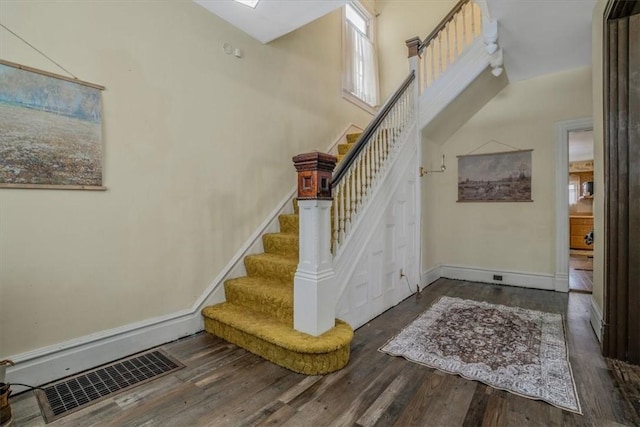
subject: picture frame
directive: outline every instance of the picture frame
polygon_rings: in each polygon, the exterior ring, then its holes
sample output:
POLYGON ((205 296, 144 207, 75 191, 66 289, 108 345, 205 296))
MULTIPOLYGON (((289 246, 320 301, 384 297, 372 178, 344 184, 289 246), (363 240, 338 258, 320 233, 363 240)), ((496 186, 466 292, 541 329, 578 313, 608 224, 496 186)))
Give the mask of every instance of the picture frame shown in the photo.
POLYGON ((0 59, 0 188, 74 189, 89 190, 104 190, 102 171, 103 154, 102 131, 102 86, 63 76, 0 59))
POLYGON ((458 156, 458 202, 532 202, 532 149, 503 152, 458 156))

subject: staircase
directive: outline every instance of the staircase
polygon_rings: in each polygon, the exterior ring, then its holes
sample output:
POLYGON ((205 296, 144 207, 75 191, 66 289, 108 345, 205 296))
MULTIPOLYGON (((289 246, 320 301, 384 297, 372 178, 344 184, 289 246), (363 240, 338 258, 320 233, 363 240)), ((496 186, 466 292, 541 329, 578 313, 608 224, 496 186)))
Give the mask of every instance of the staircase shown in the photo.
POLYGON ((347 143, 342 143, 338 145, 338 151, 337 158, 338 164, 343 160, 349 150, 350 150, 354 147, 355 143, 362 133, 355 133, 346 135, 347 143))
POLYGON ((411 72, 362 133, 347 135, 347 141, 337 148, 338 167, 331 173, 333 158, 316 152, 296 156, 300 196, 307 200, 301 204, 303 233, 299 233, 300 216, 294 199, 294 214, 279 215, 279 232, 263 234, 264 253, 245 256, 246 276, 227 280, 224 284, 226 302, 202 309, 206 331, 290 370, 307 375, 326 374, 340 369, 348 363, 354 327, 359 327, 412 294, 422 283, 419 258, 421 205, 422 192, 418 171, 422 157, 422 132, 468 86, 490 67, 493 75, 498 76, 502 71, 502 53, 497 44, 497 23, 489 19, 483 0, 461 0, 425 41, 417 37, 407 40, 411 72), (322 158, 324 175, 304 162, 322 158), (397 272, 413 281, 401 282, 397 272))
MULTIPOLYGON (((264 253, 246 256, 244 260, 247 276, 230 279, 224 283, 226 302, 202 309, 206 331, 227 341, 235 344, 274 363, 296 372, 308 375, 326 374, 340 369, 346 365, 349 359, 353 330, 347 323, 337 319, 334 328, 317 337, 293 330, 293 280, 298 264, 299 238, 299 222, 297 202, 293 200, 294 213, 279 215, 280 232, 264 234, 263 239, 264 253)), ((348 134, 346 143, 338 145, 338 157, 340 161, 354 145, 360 134, 348 134)))

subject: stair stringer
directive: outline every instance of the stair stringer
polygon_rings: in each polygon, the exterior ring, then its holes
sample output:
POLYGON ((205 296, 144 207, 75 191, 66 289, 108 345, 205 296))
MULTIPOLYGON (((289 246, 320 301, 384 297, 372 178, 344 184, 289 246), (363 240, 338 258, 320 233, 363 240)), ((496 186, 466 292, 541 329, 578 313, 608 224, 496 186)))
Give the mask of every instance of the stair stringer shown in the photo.
POLYGON ((358 222, 354 227, 351 235, 334 259, 334 268, 337 286, 336 307, 336 317, 346 321, 355 329, 361 326, 386 310, 402 301, 413 293, 419 280, 419 199, 420 195, 418 186, 419 146, 420 136, 415 121, 407 128, 399 149, 378 186, 373 193, 358 222), (400 279, 400 268, 407 277, 411 286, 410 290, 404 278, 400 279))
POLYGON ((423 129, 457 97, 467 87, 490 65, 490 60, 491 56, 486 52, 483 37, 478 37, 460 56, 453 64, 449 65, 443 75, 434 82, 420 94, 419 103, 419 129, 423 129))

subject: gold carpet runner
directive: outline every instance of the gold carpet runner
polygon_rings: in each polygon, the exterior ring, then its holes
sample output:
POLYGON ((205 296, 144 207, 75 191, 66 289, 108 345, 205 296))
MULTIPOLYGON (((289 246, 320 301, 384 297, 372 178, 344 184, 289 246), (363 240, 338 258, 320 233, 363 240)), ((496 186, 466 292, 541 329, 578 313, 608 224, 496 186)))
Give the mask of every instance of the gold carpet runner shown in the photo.
MULTIPOLYGON (((296 372, 309 375, 326 374, 340 369, 348 363, 353 330, 347 323, 337 319, 334 328, 317 337, 293 330, 293 279, 298 263, 299 226, 297 205, 294 200, 294 214, 279 215, 280 232, 263 235, 264 253, 246 256, 244 260, 247 276, 228 280, 224 283, 226 302, 202 309, 205 321, 205 331, 237 345, 274 363, 296 372)), ((347 138, 348 143, 338 145, 338 156, 339 162, 354 144, 360 134, 349 134, 347 138)))

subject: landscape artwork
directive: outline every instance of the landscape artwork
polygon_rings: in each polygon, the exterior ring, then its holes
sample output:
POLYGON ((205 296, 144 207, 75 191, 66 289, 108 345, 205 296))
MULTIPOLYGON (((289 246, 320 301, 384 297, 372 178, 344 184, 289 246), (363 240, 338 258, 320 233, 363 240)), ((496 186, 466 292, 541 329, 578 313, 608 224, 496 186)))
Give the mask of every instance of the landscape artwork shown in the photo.
POLYGON ((61 77, 1 61, 0 66, 0 187, 54 188, 58 186, 89 189, 102 186, 102 134, 101 87, 61 77))
POLYGON ((532 150, 519 150, 519 151, 462 156, 458 156, 458 202, 531 202, 532 150))

